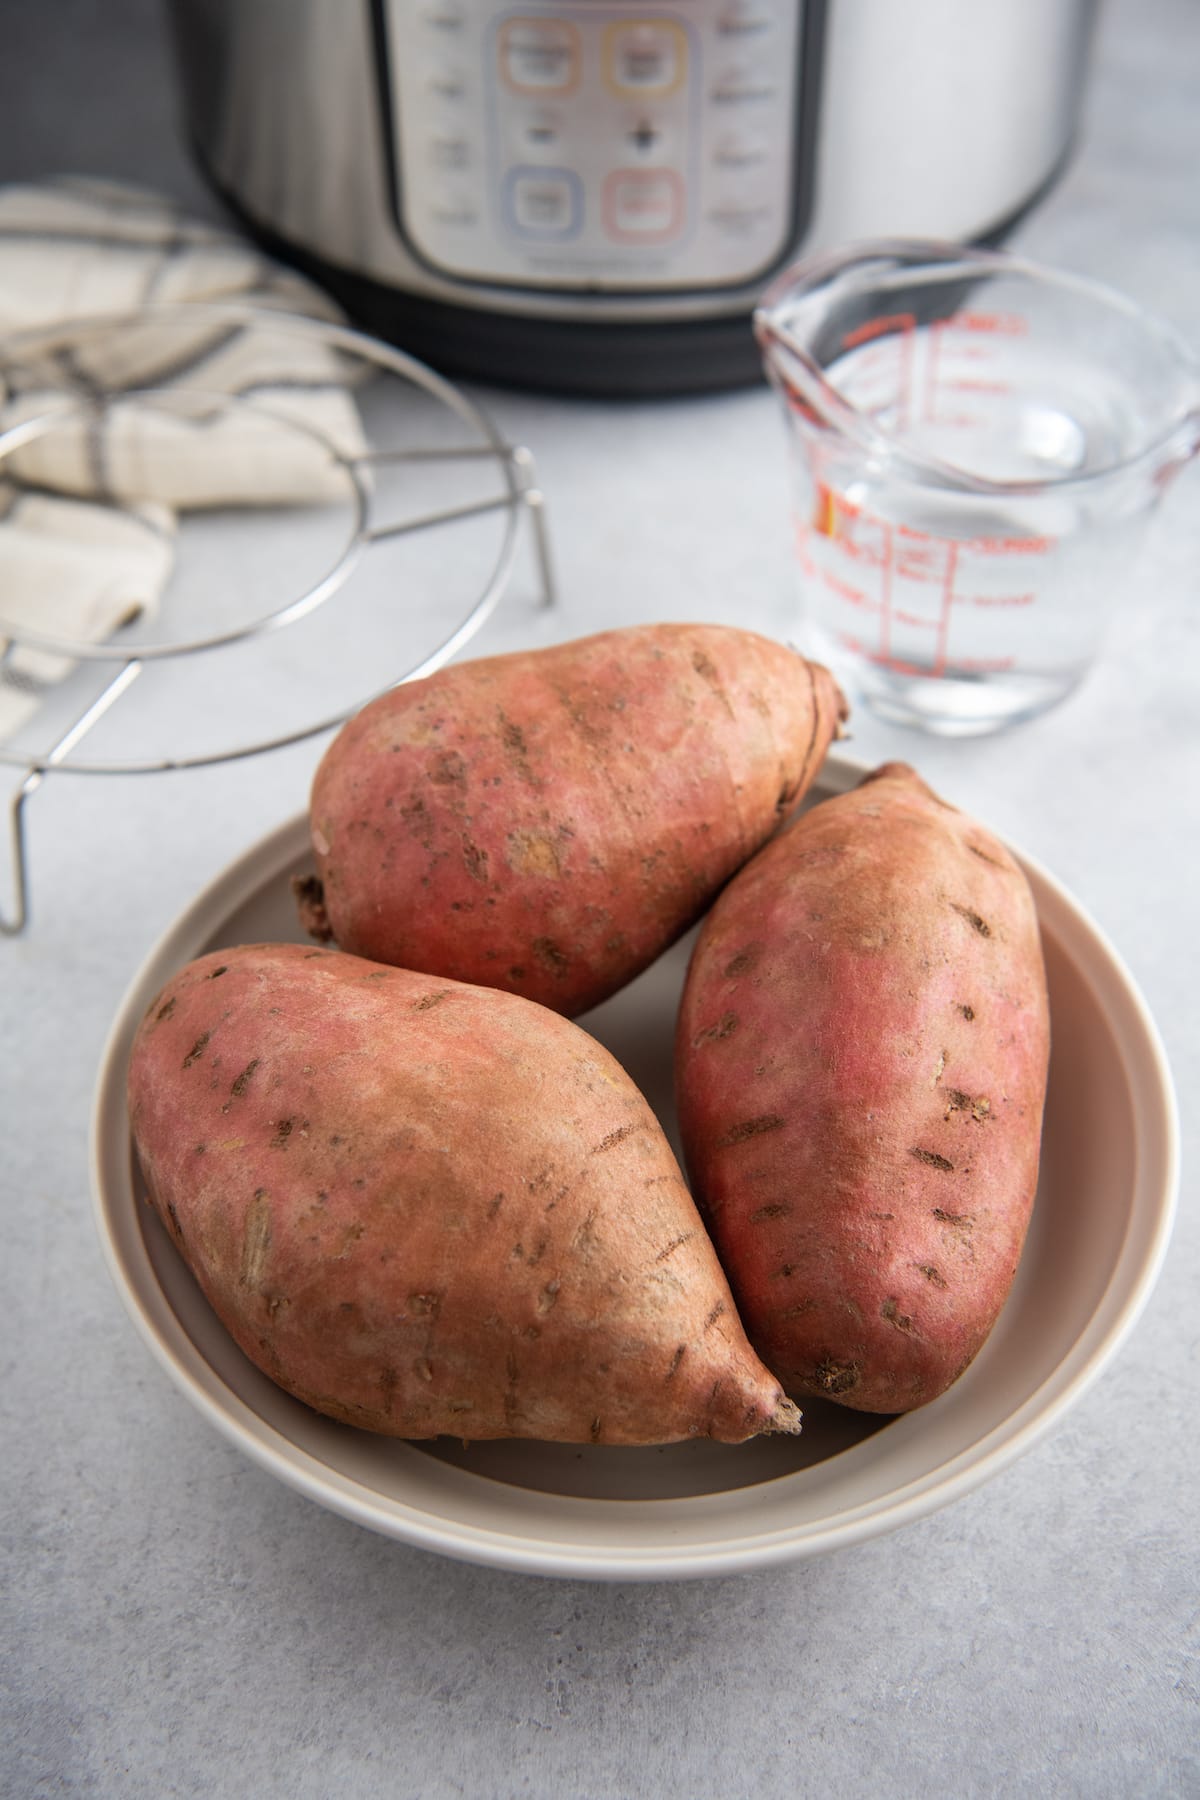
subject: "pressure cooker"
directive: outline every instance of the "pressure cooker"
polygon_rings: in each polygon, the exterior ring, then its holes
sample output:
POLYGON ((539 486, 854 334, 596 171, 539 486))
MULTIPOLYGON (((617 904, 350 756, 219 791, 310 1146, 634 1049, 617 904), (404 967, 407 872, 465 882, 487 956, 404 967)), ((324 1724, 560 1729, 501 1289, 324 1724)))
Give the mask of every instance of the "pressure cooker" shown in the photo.
POLYGON ((314 275, 360 324, 446 371, 497 382, 598 394, 664 393, 737 385, 760 375, 749 314, 767 282, 798 255, 849 238, 904 235, 996 242, 1049 187, 1070 151, 1094 21, 1093 0, 515 0, 168 0, 187 131, 204 171, 243 225, 272 251, 314 275))

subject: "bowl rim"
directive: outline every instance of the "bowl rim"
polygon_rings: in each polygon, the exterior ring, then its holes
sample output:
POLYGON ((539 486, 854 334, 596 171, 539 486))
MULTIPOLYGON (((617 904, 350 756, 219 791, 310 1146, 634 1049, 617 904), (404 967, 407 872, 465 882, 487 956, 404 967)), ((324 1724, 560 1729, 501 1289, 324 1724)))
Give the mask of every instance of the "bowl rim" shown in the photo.
MULTIPOLYGON (((101 1054, 91 1110, 90 1161, 93 1218, 108 1271, 136 1330, 171 1381, 224 1438, 283 1483, 340 1516, 402 1542, 460 1560, 515 1572, 600 1580, 659 1580, 721 1575, 774 1566, 849 1545, 915 1521, 974 1490, 1036 1444, 1093 1385, 1136 1327, 1162 1269, 1176 1213, 1179 1183, 1179 1120, 1173 1080, 1161 1036, 1137 984, 1110 940, 1055 877, 1004 837, 1034 886, 1039 910, 1071 925, 1071 950, 1109 1017, 1124 1015, 1118 1038, 1135 1117, 1146 1126, 1137 1133, 1133 1206, 1108 1280, 1087 1323, 1058 1364, 1013 1412, 936 1467, 903 1484, 882 1503, 872 1499, 833 1516, 782 1529, 751 1530, 740 1540, 663 1540, 651 1546, 559 1543, 440 1517, 366 1485, 321 1459, 254 1410, 207 1361, 162 1289, 141 1234, 131 1176, 125 1108, 125 1075, 133 1034, 166 969, 199 953, 197 943, 297 857, 307 842, 307 816, 301 811, 247 848, 208 883, 157 939, 128 984, 101 1054)), ((817 777, 816 788, 844 792, 868 772, 868 765, 831 755, 817 777)), ((554 1504, 566 1511, 599 1503, 555 1493, 554 1504)), ((922 1417, 920 1410, 894 1420, 888 1432, 902 1432, 922 1417)), ((621 1501, 599 1504, 659 1506, 664 1501, 621 1501)))

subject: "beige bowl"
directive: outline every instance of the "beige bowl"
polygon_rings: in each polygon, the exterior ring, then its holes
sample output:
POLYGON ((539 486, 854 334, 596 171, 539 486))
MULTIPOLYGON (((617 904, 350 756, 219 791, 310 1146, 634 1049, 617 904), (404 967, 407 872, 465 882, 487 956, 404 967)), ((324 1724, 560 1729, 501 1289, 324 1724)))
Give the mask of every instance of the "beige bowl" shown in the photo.
MULTIPOLYGON (((1049 977, 1054 1038, 1038 1200, 1016 1285, 985 1348, 948 1394, 917 1412, 888 1421, 809 1401, 800 1439, 761 1439, 736 1448, 707 1442, 643 1449, 514 1443, 416 1445, 380 1438, 329 1421, 288 1396, 246 1360, 219 1324, 143 1197, 126 1118, 125 1077, 133 1033, 151 999, 180 964, 211 949, 239 943, 299 939, 289 878, 311 868, 305 818, 298 816, 244 855, 203 893, 156 945, 135 978, 112 1030, 99 1074, 93 1121, 93 1180, 98 1223, 111 1272, 134 1322, 169 1375, 211 1423, 262 1466, 319 1503, 396 1539, 470 1561, 531 1572, 608 1579, 657 1579, 723 1573, 792 1560, 869 1537, 932 1512, 1000 1471, 1059 1421, 1120 1348, 1149 1295, 1165 1253, 1177 1188, 1178 1132, 1170 1075, 1155 1026, 1128 973, 1105 938, 1050 875, 1022 858, 1038 904, 1049 977)), ((670 1083, 674 1013, 690 947, 687 940, 582 1022, 626 1064, 676 1140, 670 1083)), ((816 798, 851 787, 865 771, 847 761, 829 759, 816 798)))

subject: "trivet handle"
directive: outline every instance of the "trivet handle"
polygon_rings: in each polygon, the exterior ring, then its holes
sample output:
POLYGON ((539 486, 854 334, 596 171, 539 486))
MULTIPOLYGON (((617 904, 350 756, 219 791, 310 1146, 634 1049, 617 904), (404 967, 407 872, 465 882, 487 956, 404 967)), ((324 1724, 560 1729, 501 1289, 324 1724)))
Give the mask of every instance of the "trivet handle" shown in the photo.
POLYGON ((27 767, 10 800, 9 817, 12 911, 8 915, 0 911, 0 935, 17 936, 24 930, 29 914, 28 856, 24 823, 24 809, 28 800, 41 784, 47 772, 66 759, 91 728, 125 692, 144 666, 134 657, 118 669, 102 690, 58 740, 46 757, 27 767))
POLYGON ((509 459, 517 477, 523 502, 532 528, 535 555, 541 588, 541 599, 544 606, 556 605, 558 598, 558 586, 546 521, 544 495, 537 481, 534 460, 531 452, 525 446, 513 446, 509 452, 509 459))
POLYGON ((12 909, 10 913, 0 912, 0 935, 16 936, 24 929, 28 916, 28 881, 24 815, 25 802, 41 782, 42 772, 36 769, 29 769, 14 791, 9 804, 9 857, 11 876, 12 909))

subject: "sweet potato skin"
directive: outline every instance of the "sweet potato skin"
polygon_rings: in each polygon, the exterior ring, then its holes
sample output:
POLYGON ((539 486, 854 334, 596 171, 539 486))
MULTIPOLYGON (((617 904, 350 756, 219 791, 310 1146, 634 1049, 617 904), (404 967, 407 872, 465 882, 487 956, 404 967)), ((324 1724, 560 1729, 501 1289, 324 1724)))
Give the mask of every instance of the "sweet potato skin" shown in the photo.
POLYGON ((1048 1002, 1035 906, 1024 874, 1004 846, 969 817, 944 803, 904 764, 887 764, 849 793, 817 804, 757 855, 726 889, 701 929, 677 1021, 677 1093, 686 1163, 753 1344, 792 1395, 818 1394, 872 1413, 909 1411, 943 1393, 975 1356, 993 1325, 1016 1272, 1036 1189, 1049 1044, 1048 1002))
POLYGON ((657 1119, 618 1062, 575 1025, 524 1000, 296 944, 219 950, 186 966, 160 994, 142 1021, 132 1053, 128 1084, 131 1124, 150 1199, 220 1319, 248 1357, 285 1389, 324 1414, 376 1432, 405 1437, 532 1437, 604 1443, 664 1442, 704 1434, 736 1442, 765 1429, 797 1430, 799 1415, 747 1345, 727 1284, 657 1119))
POLYGON ((314 779, 309 814, 320 889, 301 898, 304 924, 347 950, 379 961, 516 992, 572 1017, 596 1004, 634 977, 698 918, 714 893, 771 833, 810 784, 847 707, 829 672, 759 634, 725 627, 663 624, 607 632, 549 648, 464 662, 379 697, 348 722, 326 752, 314 779))

